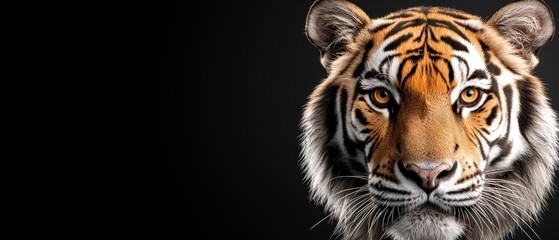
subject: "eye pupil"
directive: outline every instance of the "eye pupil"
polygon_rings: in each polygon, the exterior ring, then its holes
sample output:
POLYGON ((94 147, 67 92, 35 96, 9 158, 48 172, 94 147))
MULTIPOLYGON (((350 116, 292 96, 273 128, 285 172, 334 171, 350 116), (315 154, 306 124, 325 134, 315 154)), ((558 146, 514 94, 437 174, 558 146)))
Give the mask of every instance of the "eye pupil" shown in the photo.
POLYGON ((471 89, 466 92, 466 96, 470 98, 474 96, 474 90, 471 89))
POLYGON ((381 98, 385 98, 388 97, 388 93, 384 90, 380 91, 379 95, 381 98))

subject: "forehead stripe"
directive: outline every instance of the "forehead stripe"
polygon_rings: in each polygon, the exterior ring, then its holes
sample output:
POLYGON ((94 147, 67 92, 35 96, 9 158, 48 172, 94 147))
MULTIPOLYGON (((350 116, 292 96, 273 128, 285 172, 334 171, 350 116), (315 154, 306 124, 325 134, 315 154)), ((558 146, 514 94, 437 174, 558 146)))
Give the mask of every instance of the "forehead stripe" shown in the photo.
POLYGON ((461 31, 459 30, 457 26, 452 23, 448 21, 431 19, 428 19, 428 24, 431 25, 448 29, 454 32, 464 39, 466 40, 468 39, 466 35, 461 31))
MULTIPOLYGON (((446 59, 443 59, 446 64, 447 64, 448 74, 448 79, 451 84, 454 80, 454 71, 453 69, 450 61, 446 59)), ((440 75, 440 70, 439 73, 440 75)), ((438 69, 437 67, 436 69, 438 69)))
POLYGON ((389 51, 393 50, 397 48, 406 41, 410 39, 413 35, 412 33, 409 33, 405 35, 399 37, 389 44, 384 48, 384 51, 389 51))
POLYGON ((366 44, 361 61, 357 67, 355 69, 353 76, 355 78, 361 75, 361 74, 364 70, 366 61, 367 61, 367 57, 370 50, 372 49, 373 45, 373 41, 371 40, 366 44))
POLYGON ((441 37, 441 40, 451 46, 454 50, 461 51, 469 52, 467 47, 463 45, 463 44, 457 41, 456 41, 450 37, 446 36, 442 36, 444 37, 441 37))
POLYGON ((416 18, 418 19, 414 19, 400 22, 389 31, 385 36, 385 40, 405 29, 413 27, 419 26, 426 23, 426 20, 424 19, 416 18))
MULTIPOLYGON (((418 64, 414 64, 413 66, 408 73, 401 81, 401 88, 405 88, 405 86, 407 82, 408 79, 416 72, 418 64)), ((400 76, 402 71, 406 63, 407 62, 411 60, 415 62, 412 58, 408 58, 400 65, 399 74, 400 76)), ((399 79, 401 79, 400 77, 399 79)))
POLYGON ((370 29, 370 33, 373 34, 374 34, 385 29, 391 25, 392 25, 396 22, 388 22, 377 26, 372 29, 370 29))

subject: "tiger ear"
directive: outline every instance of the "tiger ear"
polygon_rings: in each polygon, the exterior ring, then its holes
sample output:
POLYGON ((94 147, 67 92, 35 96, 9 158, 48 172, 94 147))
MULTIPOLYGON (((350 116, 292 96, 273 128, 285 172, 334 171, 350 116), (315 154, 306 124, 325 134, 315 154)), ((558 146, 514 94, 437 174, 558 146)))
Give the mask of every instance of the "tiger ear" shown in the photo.
POLYGON ((538 50, 552 39, 555 31, 554 21, 552 13, 550 9, 544 1, 540 0, 524 0, 512 3, 502 8, 492 16, 488 23, 499 31, 517 50, 517 54, 526 59, 531 65, 533 69, 539 62, 537 55, 538 50))
POLYGON ((311 7, 308 14, 306 24, 306 33, 307 37, 312 44, 320 50, 321 56, 321 64, 328 70, 332 61, 342 55, 347 49, 347 45, 354 41, 356 34, 368 24, 370 23, 370 19, 360 8, 349 2, 342 0, 317 0, 311 7))

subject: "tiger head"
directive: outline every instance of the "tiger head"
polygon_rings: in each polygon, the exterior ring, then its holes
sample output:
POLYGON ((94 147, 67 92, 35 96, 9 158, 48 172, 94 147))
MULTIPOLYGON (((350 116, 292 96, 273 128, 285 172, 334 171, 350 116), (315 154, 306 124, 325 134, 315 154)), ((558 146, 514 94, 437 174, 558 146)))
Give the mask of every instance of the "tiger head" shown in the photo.
POLYGON ((324 0, 313 3, 307 18, 306 33, 311 43, 320 50, 321 62, 328 74, 309 98, 302 120, 302 166, 314 200, 324 205, 337 221, 337 231, 346 239, 498 239, 511 234, 518 228, 525 230, 539 216, 552 189, 557 160, 557 131, 556 116, 550 105, 541 82, 531 73, 538 63, 537 53, 554 35, 553 15, 544 1, 528 0, 511 3, 494 14, 488 21, 458 10, 435 7, 418 7, 399 11, 377 19, 371 19, 355 5, 346 1, 324 0))

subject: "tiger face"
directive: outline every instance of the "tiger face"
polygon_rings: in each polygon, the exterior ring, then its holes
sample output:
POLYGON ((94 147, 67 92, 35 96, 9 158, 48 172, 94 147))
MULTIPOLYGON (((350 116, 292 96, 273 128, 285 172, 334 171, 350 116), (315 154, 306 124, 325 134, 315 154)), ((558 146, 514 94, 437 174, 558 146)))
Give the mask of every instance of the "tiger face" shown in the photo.
POLYGON ((546 4, 537 0, 515 2, 504 7, 487 22, 478 17, 452 9, 433 7, 417 7, 390 14, 382 18, 371 19, 358 7, 346 1, 326 0, 314 2, 307 19, 307 37, 320 50, 322 63, 329 76, 317 87, 309 99, 302 121, 303 168, 315 201, 324 204, 338 221, 338 230, 345 239, 459 239, 498 239, 513 232, 517 227, 523 228, 538 215, 550 191, 557 162, 557 130, 555 114, 549 104, 540 81, 530 73, 538 63, 537 51, 552 38, 554 31, 553 18, 546 4))

